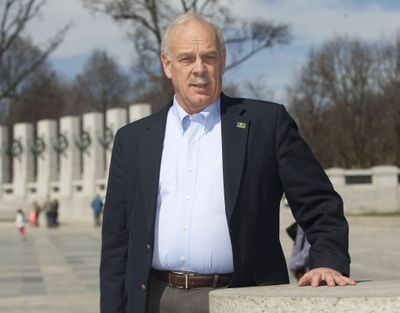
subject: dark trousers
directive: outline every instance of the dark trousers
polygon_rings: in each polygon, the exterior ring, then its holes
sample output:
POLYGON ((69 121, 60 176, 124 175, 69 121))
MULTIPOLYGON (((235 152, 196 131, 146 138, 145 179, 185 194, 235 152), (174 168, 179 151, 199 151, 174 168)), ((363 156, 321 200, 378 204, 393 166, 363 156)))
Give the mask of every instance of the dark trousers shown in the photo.
POLYGON ((195 288, 187 290, 170 287, 167 283, 159 280, 156 278, 152 277, 150 278, 148 300, 147 313, 209 313, 209 303, 208 294, 213 288, 209 287, 199 288, 195 288))

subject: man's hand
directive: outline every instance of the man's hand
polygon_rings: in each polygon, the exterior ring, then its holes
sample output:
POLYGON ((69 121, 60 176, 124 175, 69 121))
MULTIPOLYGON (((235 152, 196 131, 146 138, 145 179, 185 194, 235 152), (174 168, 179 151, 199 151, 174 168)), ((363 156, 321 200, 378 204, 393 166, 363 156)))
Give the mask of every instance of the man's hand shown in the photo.
POLYGON ((356 282, 347 277, 342 275, 337 271, 330 268, 320 267, 321 268, 316 268, 304 274, 300 279, 297 286, 307 286, 311 285, 312 287, 316 287, 320 286, 321 282, 325 282, 329 287, 333 287, 337 285, 339 286, 354 285, 356 284, 356 282))

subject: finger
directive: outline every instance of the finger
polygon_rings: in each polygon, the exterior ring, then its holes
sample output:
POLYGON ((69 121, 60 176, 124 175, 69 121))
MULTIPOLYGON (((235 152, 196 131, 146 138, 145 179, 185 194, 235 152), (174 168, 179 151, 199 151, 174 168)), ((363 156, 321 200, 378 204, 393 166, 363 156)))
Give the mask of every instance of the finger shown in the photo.
POLYGON ((346 280, 347 285, 357 285, 356 281, 353 280, 347 277, 344 277, 345 282, 346 280))
POLYGON ((349 285, 356 285, 357 283, 353 280, 348 277, 344 276, 342 276, 342 277, 348 286, 349 285))
POLYGON ((336 283, 340 286, 352 285, 356 285, 356 282, 347 277, 339 275, 335 275, 335 279, 336 283))
POLYGON ((326 272, 324 275, 324 279, 326 283, 329 287, 335 287, 336 285, 335 278, 334 280, 334 275, 330 272, 326 272))
POLYGON ((311 281, 311 275, 308 273, 307 273, 303 275, 298 282, 298 286, 306 286, 310 285, 311 281))
POLYGON ((314 287, 318 287, 322 279, 322 275, 318 272, 312 274, 311 286, 314 287))

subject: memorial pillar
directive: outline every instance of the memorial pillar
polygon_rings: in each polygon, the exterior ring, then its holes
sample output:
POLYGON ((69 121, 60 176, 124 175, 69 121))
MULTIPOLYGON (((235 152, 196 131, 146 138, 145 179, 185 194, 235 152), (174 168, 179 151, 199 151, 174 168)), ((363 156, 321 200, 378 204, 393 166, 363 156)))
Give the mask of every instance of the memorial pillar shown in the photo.
POLYGON ((3 189, 3 185, 4 183, 8 183, 10 178, 9 175, 9 163, 10 159, 8 151, 8 131, 7 127, 3 126, 0 126, 0 198, 2 197, 3 189))
POLYGON ((102 113, 94 112, 83 114, 83 129, 81 135, 81 143, 88 145, 82 150, 83 156, 83 163, 82 184, 84 195, 89 196, 95 195, 96 191, 96 180, 102 178, 104 179, 105 172, 104 159, 104 149, 99 140, 103 134, 103 117, 102 113))
POLYGON ((59 155, 60 168, 59 177, 59 194, 63 197, 70 197, 73 193, 73 181, 80 179, 81 172, 80 157, 80 152, 75 144, 75 140, 79 134, 79 118, 74 116, 65 116, 60 119, 60 128, 58 137, 54 140, 55 142, 54 147, 59 155))
POLYGON ((56 121, 52 120, 40 120, 37 125, 37 135, 35 139, 35 146, 37 150, 37 195, 40 197, 45 197, 49 194, 50 186, 50 182, 57 180, 57 156, 52 144, 56 135, 56 121))
POLYGON ((129 122, 133 122, 140 119, 145 117, 151 114, 151 108, 150 104, 142 103, 137 103, 139 104, 134 104, 130 105, 129 110, 129 122))
POLYGON ((14 125, 14 136, 13 141, 11 144, 11 148, 13 156, 13 193, 15 197, 20 198, 25 198, 27 194, 27 183, 32 182, 34 177, 34 156, 30 149, 32 145, 33 141, 33 125, 26 123, 19 123, 14 125))
POLYGON ((108 177, 109 163, 110 165, 112 147, 115 135, 118 129, 127 124, 128 117, 127 110, 123 108, 113 108, 115 109, 111 109, 107 110, 107 127, 109 130, 110 138, 112 139, 110 144, 111 145, 107 146, 106 153, 106 172, 105 177, 108 177), (111 133, 112 134, 112 138, 110 137, 111 133))

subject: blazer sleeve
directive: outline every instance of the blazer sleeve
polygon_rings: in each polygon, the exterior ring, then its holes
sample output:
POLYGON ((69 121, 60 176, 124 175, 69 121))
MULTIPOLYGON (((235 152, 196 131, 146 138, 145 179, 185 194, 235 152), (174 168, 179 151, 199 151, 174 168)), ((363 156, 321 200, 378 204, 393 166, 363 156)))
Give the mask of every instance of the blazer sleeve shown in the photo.
POLYGON ((276 140, 277 157, 280 179, 289 204, 295 218, 305 232, 307 238, 311 245, 310 254, 310 268, 325 267, 332 268, 348 276, 350 272, 350 257, 348 251, 348 224, 344 216, 342 199, 335 191, 328 177, 309 147, 298 133, 297 125, 289 115, 284 106, 278 108, 276 140))
POLYGON ((128 231, 126 223, 126 209, 127 205, 126 194, 126 185, 124 181, 123 160, 123 155, 120 143, 120 132, 117 132, 114 142, 110 166, 106 197, 103 220, 100 271, 100 313, 124 313, 126 297, 125 276, 126 268, 128 240, 128 231))

